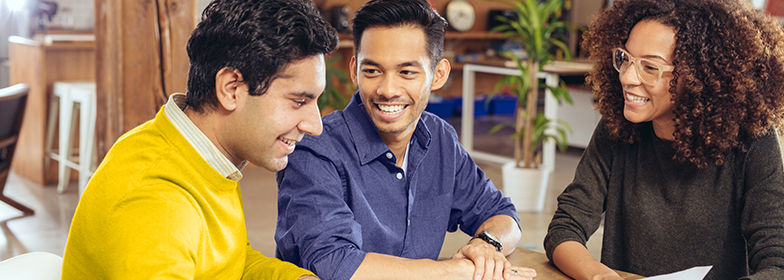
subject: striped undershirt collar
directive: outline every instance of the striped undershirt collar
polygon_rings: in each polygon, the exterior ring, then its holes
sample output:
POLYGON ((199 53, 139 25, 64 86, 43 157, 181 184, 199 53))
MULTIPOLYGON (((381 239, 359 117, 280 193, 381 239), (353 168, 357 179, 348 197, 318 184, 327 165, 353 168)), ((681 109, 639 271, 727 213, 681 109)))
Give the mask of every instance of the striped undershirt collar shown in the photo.
POLYGON ((183 110, 186 106, 185 99, 187 95, 180 93, 171 94, 164 110, 166 117, 200 155, 221 175, 231 180, 238 181, 243 177, 241 171, 248 163, 246 160, 241 163, 239 167, 235 166, 204 134, 185 114, 183 110))

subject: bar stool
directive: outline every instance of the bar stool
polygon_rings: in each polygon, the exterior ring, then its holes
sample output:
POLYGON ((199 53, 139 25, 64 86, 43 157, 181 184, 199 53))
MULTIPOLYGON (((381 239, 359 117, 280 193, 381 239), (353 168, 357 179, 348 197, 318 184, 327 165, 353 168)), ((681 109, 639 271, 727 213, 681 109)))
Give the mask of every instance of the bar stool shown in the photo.
POLYGON ((92 165, 92 156, 94 148, 95 138, 96 108, 96 86, 94 82, 55 82, 53 91, 54 95, 50 104, 50 108, 46 139, 46 145, 49 152, 49 157, 58 161, 58 184, 57 189, 58 193, 64 193, 70 181, 70 167, 79 172, 78 183, 78 191, 80 196, 83 191, 89 178, 93 174, 92 165), (73 114, 78 103, 80 107, 79 123, 79 147, 75 150, 71 150, 75 129, 76 119, 73 114), (54 132, 54 119, 58 114, 59 107, 59 150, 52 150, 52 140, 54 132), (72 161, 77 158, 72 155, 78 150, 78 162, 72 161), (59 97, 59 106, 56 101, 54 97, 59 97))

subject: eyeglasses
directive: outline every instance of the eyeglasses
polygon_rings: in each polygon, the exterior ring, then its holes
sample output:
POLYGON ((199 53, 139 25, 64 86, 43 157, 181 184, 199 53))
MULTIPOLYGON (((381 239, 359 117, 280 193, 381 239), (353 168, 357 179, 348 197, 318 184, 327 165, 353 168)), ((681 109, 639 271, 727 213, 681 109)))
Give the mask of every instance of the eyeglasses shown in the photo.
POLYGON ((672 72, 675 66, 662 64, 645 58, 634 58, 631 54, 620 48, 613 49, 613 67, 622 75, 628 70, 631 64, 634 64, 636 68, 637 76, 643 83, 650 85, 654 85, 658 84, 663 72, 672 72))

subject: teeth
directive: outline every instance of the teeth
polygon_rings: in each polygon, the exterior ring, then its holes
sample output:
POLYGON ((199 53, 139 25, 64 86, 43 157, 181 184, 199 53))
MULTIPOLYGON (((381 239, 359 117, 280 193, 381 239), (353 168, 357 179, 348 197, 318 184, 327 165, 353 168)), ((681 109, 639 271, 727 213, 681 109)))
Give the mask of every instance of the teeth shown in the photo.
POLYGON ((285 143, 286 145, 290 146, 294 146, 296 142, 296 141, 279 137, 278 139, 285 143))
POLYGON ((403 110, 406 106, 407 105, 385 105, 377 104, 378 108, 383 112, 387 114, 392 114, 397 113, 403 110))
POLYGON ((634 103, 643 103, 648 101, 650 99, 648 98, 647 98, 636 96, 631 95, 627 93, 626 95, 626 99, 631 102, 634 103))

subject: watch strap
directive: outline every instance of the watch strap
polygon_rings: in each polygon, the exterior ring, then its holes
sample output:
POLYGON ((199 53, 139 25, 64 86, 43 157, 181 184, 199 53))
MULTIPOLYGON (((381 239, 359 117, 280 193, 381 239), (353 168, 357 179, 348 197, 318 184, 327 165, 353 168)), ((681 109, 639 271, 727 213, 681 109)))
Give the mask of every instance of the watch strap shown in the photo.
POLYGON ((496 251, 501 252, 503 248, 501 241, 487 231, 483 231, 483 232, 477 234, 471 239, 480 239, 486 242, 492 246, 495 247, 496 251))

